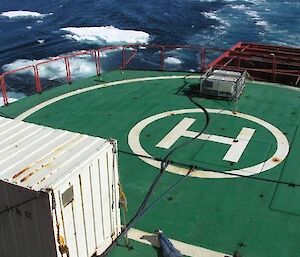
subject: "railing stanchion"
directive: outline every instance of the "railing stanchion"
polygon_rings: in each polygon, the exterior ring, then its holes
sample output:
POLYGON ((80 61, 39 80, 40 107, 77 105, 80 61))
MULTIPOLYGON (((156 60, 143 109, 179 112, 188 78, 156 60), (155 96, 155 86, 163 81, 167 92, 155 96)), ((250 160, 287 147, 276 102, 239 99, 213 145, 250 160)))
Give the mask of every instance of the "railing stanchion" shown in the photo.
POLYGON ((124 59, 125 61, 123 65, 124 69, 127 67, 127 66, 131 61, 137 54, 137 51, 139 51, 135 48, 133 48, 131 54, 128 59, 126 57, 126 61, 124 57, 124 59))
POLYGON ((201 70, 204 70, 206 66, 206 49, 202 47, 201 50, 201 70))
POLYGON ((33 67, 34 71, 34 75, 36 88, 37 93, 41 93, 42 90, 40 81, 38 69, 37 65, 34 65, 33 67))
POLYGON ((165 55, 165 51, 164 47, 161 47, 160 50, 160 66, 161 70, 164 70, 164 65, 165 55))
POLYGON ((95 50, 93 51, 95 60, 96 68, 96 72, 97 76, 100 76, 101 72, 100 67, 100 55, 99 50, 95 50))
POLYGON ((3 75, 2 74, 0 78, 1 82, 1 88, 3 101, 4 105, 8 105, 9 104, 7 95, 6 86, 5 80, 3 75))
POLYGON ((273 56, 272 65, 272 81, 274 82, 276 78, 276 64, 277 66, 276 62, 276 58, 275 54, 271 54, 272 58, 273 56))
POLYGON ((98 62, 99 71, 99 75, 101 75, 101 53, 100 48, 97 52, 98 62))
POLYGON ((199 56, 198 71, 201 72, 202 70, 202 47, 199 51, 199 56))
POLYGON ((121 69, 125 69, 126 61, 126 53, 124 45, 122 48, 122 64, 121 69))
POLYGON ((70 65, 68 57, 64 57, 66 70, 67 80, 67 81, 70 85, 72 81, 71 79, 71 76, 70 65))

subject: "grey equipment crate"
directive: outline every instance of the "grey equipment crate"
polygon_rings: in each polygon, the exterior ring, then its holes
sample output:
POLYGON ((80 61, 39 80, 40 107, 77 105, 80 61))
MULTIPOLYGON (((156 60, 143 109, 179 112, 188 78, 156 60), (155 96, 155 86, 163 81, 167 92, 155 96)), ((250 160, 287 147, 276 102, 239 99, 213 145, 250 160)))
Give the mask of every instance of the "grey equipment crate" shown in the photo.
POLYGON ((224 70, 214 70, 211 68, 205 73, 200 82, 200 94, 205 96, 209 96, 219 98, 223 98, 232 100, 236 100, 241 94, 245 86, 245 80, 247 71, 241 72, 230 71, 224 70))

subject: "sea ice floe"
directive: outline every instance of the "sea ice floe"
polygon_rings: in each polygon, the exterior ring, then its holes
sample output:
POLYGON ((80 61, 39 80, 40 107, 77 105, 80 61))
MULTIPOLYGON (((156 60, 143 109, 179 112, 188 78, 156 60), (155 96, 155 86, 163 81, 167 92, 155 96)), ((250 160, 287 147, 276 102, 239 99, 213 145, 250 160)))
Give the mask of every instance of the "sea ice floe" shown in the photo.
POLYGON ((165 63, 170 64, 177 65, 182 63, 183 62, 179 59, 175 57, 168 57, 165 59, 165 63))
POLYGON ((12 11, 2 12, 1 15, 2 16, 10 18, 42 18, 51 14, 43 14, 33 11, 27 11, 19 10, 17 11, 12 11))
POLYGON ((94 43, 102 45, 105 44, 116 44, 127 43, 127 44, 142 43, 140 44, 148 43, 150 36, 148 33, 142 31, 130 30, 125 30, 116 28, 112 26, 102 26, 98 27, 71 27, 61 28, 60 30, 69 33, 63 37, 79 41, 89 43, 94 43))

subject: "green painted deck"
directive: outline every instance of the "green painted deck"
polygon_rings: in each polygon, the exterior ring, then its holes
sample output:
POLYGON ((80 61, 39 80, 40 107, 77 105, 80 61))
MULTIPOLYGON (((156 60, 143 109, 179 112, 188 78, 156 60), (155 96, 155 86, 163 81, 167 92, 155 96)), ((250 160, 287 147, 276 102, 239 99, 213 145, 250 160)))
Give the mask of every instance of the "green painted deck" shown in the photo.
MULTIPOLYGON (((298 256, 300 252, 300 187, 295 184, 300 184, 299 162, 300 158, 300 90, 258 83, 248 82, 245 90, 237 103, 237 112, 254 116, 275 126, 287 137, 290 147, 288 156, 279 164, 273 168, 247 178, 205 178, 189 177, 155 204, 134 227, 151 233, 158 228, 162 228, 168 237, 191 244, 231 255, 237 251, 244 257, 287 257, 298 256), (293 183, 288 185, 260 180, 262 179, 293 183)), ((181 76, 179 72, 116 71, 52 89, 39 95, 30 96, 0 109, 4 113, 11 117, 15 117, 34 106, 45 101, 68 92, 114 81, 122 81, 123 83, 89 91, 66 98, 49 105, 35 112, 25 119, 29 122, 106 138, 114 138, 118 140, 120 177, 127 197, 129 210, 127 220, 133 215, 144 197, 158 170, 137 157, 123 152, 133 153, 128 143, 128 134, 137 123, 151 116, 168 111, 184 109, 198 109, 183 92, 192 84, 197 83, 198 79, 186 78, 155 79, 125 83, 126 79, 162 76, 181 76)), ((220 172, 245 168, 265 161, 273 155, 277 147, 275 138, 269 131, 255 122, 234 116, 211 113, 209 126, 204 133, 235 138, 244 126, 256 130, 237 163, 222 160, 229 147, 229 145, 197 139, 190 144, 174 152, 169 159, 178 162, 220 172)), ((188 130, 200 131, 205 121, 203 113, 173 114, 147 125, 140 135, 141 145, 149 154, 163 158, 169 150, 155 146, 185 117, 196 120, 188 130)), ((156 248, 130 240, 133 250, 119 246, 114 249, 109 256, 139 256, 158 257, 156 248)), ((158 197, 181 178, 181 175, 165 172, 151 199, 158 197)), ((206 108, 233 111, 236 103, 226 101, 198 98, 193 98, 206 108)), ((172 147, 176 146, 190 139, 181 136, 172 147)))

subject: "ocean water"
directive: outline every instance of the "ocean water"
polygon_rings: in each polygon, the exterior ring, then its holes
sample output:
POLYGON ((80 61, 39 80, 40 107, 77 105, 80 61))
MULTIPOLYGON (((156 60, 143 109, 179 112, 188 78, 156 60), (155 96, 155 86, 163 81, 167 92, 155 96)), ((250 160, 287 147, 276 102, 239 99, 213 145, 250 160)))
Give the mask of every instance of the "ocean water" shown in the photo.
MULTIPOLYGON (((266 43, 299 47, 300 43, 300 1, 282 0, 172 0, 145 0, 141 1, 137 0, 124 1, 114 0, 43 0, 37 1, 27 0, 2 1, 0 8, 0 72, 18 68, 33 62, 80 50, 99 48, 99 46, 133 43, 166 44, 192 44, 210 47, 227 48, 239 41, 266 43)), ((56 80, 64 71, 64 65, 58 63, 48 67, 44 73, 47 80, 56 80)), ((188 56, 181 55, 167 56, 166 64, 181 65, 188 62, 188 56)), ((84 73, 89 74, 94 68, 89 59, 84 59, 84 65, 72 65, 73 69, 77 69, 84 73)), ((10 87, 10 97, 14 98, 13 94, 28 91, 21 85, 10 87)), ((16 94, 15 99, 21 96, 16 94)))

